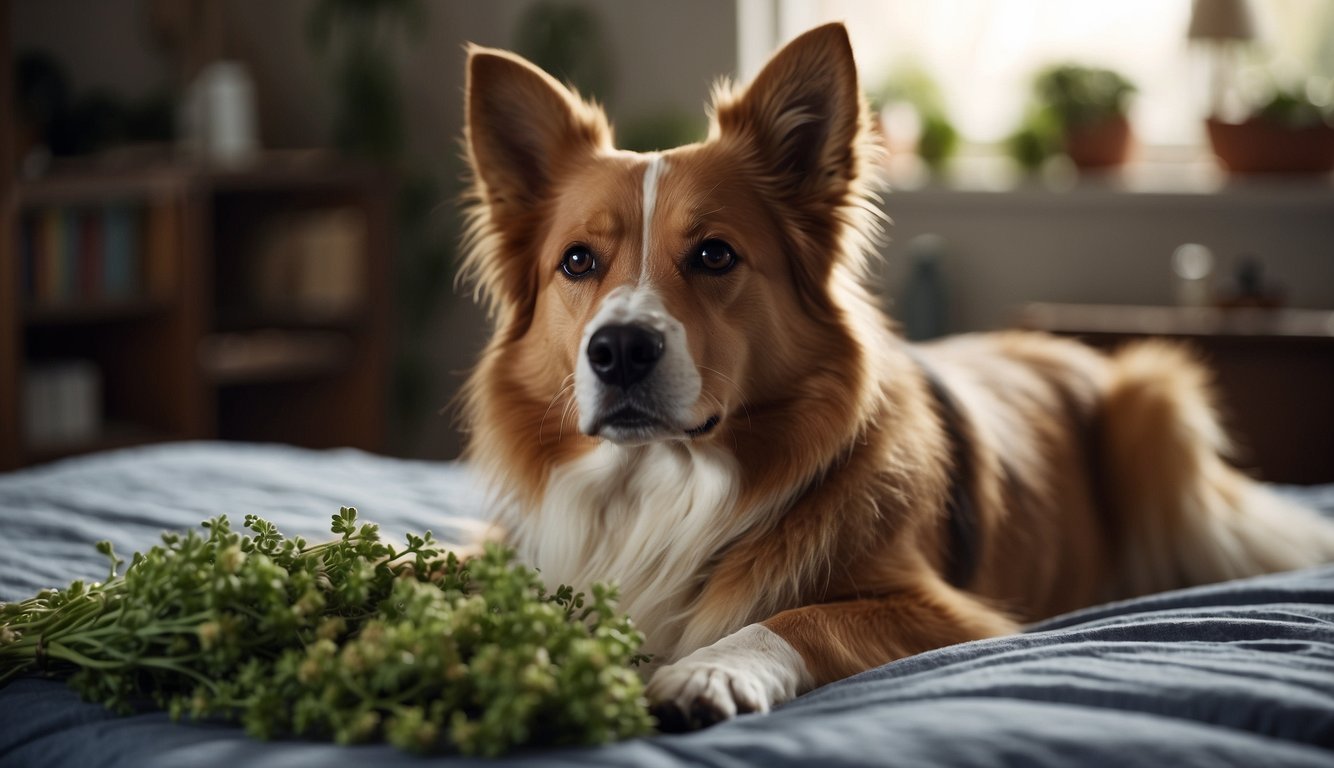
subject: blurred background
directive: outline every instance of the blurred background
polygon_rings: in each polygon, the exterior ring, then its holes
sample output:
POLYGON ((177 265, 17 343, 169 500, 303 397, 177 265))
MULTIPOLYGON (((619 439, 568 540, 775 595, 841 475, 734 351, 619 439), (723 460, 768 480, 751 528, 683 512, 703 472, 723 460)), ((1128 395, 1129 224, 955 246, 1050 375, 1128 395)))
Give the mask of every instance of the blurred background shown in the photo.
POLYGON ((452 459, 462 445, 448 405, 488 333, 486 320, 454 281, 458 238, 465 41, 518 51, 607 106, 620 147, 646 151, 699 140, 706 127, 704 105, 716 77, 750 78, 782 42, 824 21, 846 21, 886 153, 887 259, 875 286, 910 338, 1013 327, 1041 328, 1109 347, 1146 334, 1191 342, 1218 371, 1225 415, 1239 439, 1238 463, 1279 482, 1334 482, 1334 2, 1319 0, 1122 0, 1114 4, 1035 0, 604 0, 0 0, 0 192, 0 470, 96 450, 181 438, 277 441, 317 447, 351 446, 406 457, 452 459))

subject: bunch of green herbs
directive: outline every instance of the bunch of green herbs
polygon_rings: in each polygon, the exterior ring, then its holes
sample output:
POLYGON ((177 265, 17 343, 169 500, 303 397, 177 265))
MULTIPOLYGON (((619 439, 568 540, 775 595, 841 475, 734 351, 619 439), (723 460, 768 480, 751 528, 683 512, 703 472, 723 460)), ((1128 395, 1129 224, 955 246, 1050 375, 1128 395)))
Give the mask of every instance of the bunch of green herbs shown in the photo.
POLYGON ((595 584, 590 599, 566 586, 548 593, 535 571, 515 564, 513 552, 494 544, 466 562, 443 550, 430 534, 408 536, 400 549, 382 541, 377 526, 358 522, 356 509, 344 508, 332 520, 333 541, 311 544, 299 537, 286 538, 269 522, 249 514, 243 523, 250 534, 234 532, 225 515, 203 523, 204 533, 163 534, 161 544, 134 556, 122 576, 116 574, 121 561, 107 541, 97 547, 112 563, 105 583, 74 582, 64 590, 49 589, 26 601, 0 605, 0 686, 20 673, 62 674, 86 698, 126 714, 151 703, 179 717, 238 719, 255 738, 297 736, 353 743, 386 740, 405 751, 432 752, 452 746, 467 754, 497 755, 519 746, 595 744, 646 733, 653 728, 636 671, 642 636, 614 606, 614 589, 595 584))

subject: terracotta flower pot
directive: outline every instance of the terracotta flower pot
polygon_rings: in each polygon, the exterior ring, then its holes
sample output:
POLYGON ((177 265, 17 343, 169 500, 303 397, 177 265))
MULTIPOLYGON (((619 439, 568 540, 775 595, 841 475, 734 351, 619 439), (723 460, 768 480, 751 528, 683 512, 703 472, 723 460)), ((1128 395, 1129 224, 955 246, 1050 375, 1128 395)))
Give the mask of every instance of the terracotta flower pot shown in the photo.
POLYGON ((1210 117, 1206 122, 1209 138, 1214 152, 1224 167, 1231 173, 1327 173, 1334 169, 1334 127, 1322 125, 1294 129, 1262 118, 1253 118, 1241 123, 1226 123, 1210 117))
POLYGON ((1123 114, 1098 122, 1072 125, 1066 129, 1064 140, 1066 153, 1079 169, 1104 169, 1118 167, 1124 164, 1128 158, 1131 145, 1131 130, 1129 121, 1123 114))

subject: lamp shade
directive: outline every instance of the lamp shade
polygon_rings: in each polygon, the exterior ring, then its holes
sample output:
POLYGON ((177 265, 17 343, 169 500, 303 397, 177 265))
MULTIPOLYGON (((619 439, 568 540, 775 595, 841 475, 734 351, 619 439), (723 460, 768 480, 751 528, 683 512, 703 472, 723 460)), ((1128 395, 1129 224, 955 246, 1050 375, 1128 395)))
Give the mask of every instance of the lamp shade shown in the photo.
POLYGON ((1250 40, 1256 38, 1256 30, 1254 18, 1247 0, 1194 0, 1188 33, 1188 38, 1192 40, 1250 40))

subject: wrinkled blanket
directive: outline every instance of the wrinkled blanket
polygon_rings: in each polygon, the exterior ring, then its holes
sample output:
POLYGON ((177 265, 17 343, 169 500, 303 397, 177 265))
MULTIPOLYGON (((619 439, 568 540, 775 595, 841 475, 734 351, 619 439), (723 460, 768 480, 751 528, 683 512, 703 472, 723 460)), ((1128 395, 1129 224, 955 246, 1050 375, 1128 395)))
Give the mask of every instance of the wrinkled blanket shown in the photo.
MULTIPOLYGON (((1092 608, 1038 624, 1023 635, 953 646, 902 660, 812 692, 766 716, 747 716, 699 733, 652 737, 595 749, 531 752, 477 764, 656 766, 718 765, 1087 766, 1334 766, 1334 567, 1250 579, 1092 608)), ((223 512, 237 524, 247 512, 273 520, 285 533, 327 537, 329 517, 342 505, 354 506, 393 536, 430 529, 445 538, 457 533, 444 519, 477 516, 484 500, 464 465, 391 460, 352 451, 318 452, 271 446, 202 443, 121 451, 0 476, 0 600, 25 598, 45 586, 62 586, 75 578, 99 578, 106 566, 92 543, 110 538, 122 555, 152 545, 161 530, 187 528, 223 512)), ((266 743, 249 740, 239 728, 221 724, 174 723, 162 712, 118 717, 80 699, 58 681, 24 677, 0 689, 0 768, 72 766, 270 767, 407 766, 470 762, 458 757, 413 758, 382 745, 350 748, 292 740, 266 743)), ((1334 486, 1299 492, 1313 504, 1334 512, 1334 486)))

